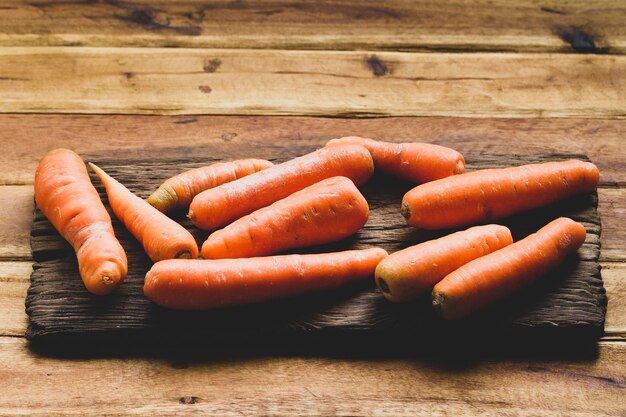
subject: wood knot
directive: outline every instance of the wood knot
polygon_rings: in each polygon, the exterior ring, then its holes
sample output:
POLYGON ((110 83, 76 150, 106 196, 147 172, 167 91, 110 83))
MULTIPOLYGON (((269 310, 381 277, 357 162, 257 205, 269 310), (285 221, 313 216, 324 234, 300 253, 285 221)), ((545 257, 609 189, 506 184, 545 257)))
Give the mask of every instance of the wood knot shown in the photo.
POLYGON ((581 53, 600 53, 605 52, 596 46, 594 37, 588 32, 578 27, 568 26, 556 30, 556 34, 564 41, 568 43, 574 51, 581 53))
POLYGON ((385 76, 391 73, 391 71, 386 63, 385 63, 375 55, 368 57, 365 61, 376 77, 380 77, 385 76))
POLYGON ((188 405, 195 404, 199 402, 200 398, 195 396, 187 396, 183 397, 180 397, 179 399, 179 403, 182 404, 188 405))
POLYGON ((218 58, 214 58, 209 60, 210 59, 205 60, 203 64, 203 68, 204 72, 211 73, 215 72, 220 66, 222 61, 218 58))

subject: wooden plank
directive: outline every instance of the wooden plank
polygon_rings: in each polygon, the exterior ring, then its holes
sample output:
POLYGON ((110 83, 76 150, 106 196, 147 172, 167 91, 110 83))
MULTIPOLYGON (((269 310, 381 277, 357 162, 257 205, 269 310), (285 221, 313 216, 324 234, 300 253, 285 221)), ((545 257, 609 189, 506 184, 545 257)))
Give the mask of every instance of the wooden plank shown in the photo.
POLYGON ((601 197, 599 199, 599 209, 602 214, 603 224, 603 232, 601 237, 602 245, 601 259, 626 261, 626 225, 624 224, 626 219, 626 190, 623 188, 609 189, 600 190, 601 197))
POLYGON ((499 360, 462 351, 423 356, 395 357, 357 355, 350 357, 269 357, 262 354, 243 356, 234 352, 206 357, 208 353, 193 349, 132 358, 117 355, 111 358, 73 359, 43 357, 29 350, 23 338, 0 338, 0 380, 5 382, 0 400, 0 414, 37 416, 58 415, 150 415, 287 415, 409 415, 418 416, 449 415, 583 417, 618 416, 626 414, 626 404, 623 400, 626 386, 626 343, 600 343, 596 355, 592 351, 583 356, 564 359, 524 356, 517 358, 501 353, 499 360))
POLYGON ((29 241, 30 237, 30 228, 32 223, 34 202, 32 186, 1 186, 0 199, 0 259, 5 260, 18 260, 31 259, 31 253, 29 241))
POLYGON ((209 116, 31 115, 0 115, 0 142, 6 145, 0 155, 0 184, 32 184, 37 161, 48 151, 57 147, 68 147, 82 154, 116 157, 120 156, 137 157, 147 153, 156 160, 164 158, 184 158, 207 146, 227 146, 231 144, 250 144, 250 156, 254 155, 254 148, 268 143, 289 146, 295 142, 304 146, 321 146, 331 138, 344 135, 361 135, 388 141, 425 141, 455 148, 464 153, 481 153, 526 155, 565 152, 587 154, 599 167, 602 173, 601 183, 605 185, 626 185, 626 163, 623 154, 623 142, 626 135, 626 120, 562 119, 505 119, 483 118, 416 117, 367 118, 360 119, 297 117, 209 116))
POLYGON ((376 52, 240 50, 144 48, 4 48, 0 49, 0 87, 3 93, 0 112, 53 113, 202 114, 368 116, 413 115, 457 116, 622 118, 626 116, 626 56, 564 54, 557 57, 549 54, 460 54, 376 52))
POLYGON ((439 2, 398 0, 381 3, 376 1, 321 1, 316 2, 274 1, 235 2, 223 0, 209 3, 202 1, 156 1, 136 0, 97 2, 93 1, 61 2, 50 0, 32 2, 5 0, 0 11, 0 46, 126 46, 305 49, 348 49, 455 50, 623 53, 626 49, 626 32, 623 24, 626 14, 625 4, 617 0, 574 2, 524 0, 513 2, 505 1, 463 0, 439 2))
POLYGON ((608 305, 605 326, 607 337, 616 338, 626 340, 626 263, 602 263, 602 275, 608 298, 608 305))
MULTIPOLYGON (((176 312, 158 308, 143 296, 143 278, 152 264, 136 241, 116 219, 113 223, 116 235, 125 249, 129 260, 129 273, 123 286, 113 295, 105 299, 91 296, 80 281, 73 252, 40 212, 36 214, 32 230, 32 251, 36 261, 26 302, 31 324, 25 336, 41 345, 57 344, 70 345, 69 340, 91 342, 95 339, 107 341, 136 339, 179 340, 195 334, 212 342, 270 332, 287 339, 304 335, 328 335, 370 337, 383 333, 394 339, 411 335, 410 339, 427 337, 435 339, 449 335, 462 339, 468 334, 498 335, 527 340, 574 338, 580 341, 597 339, 603 335, 606 306, 606 297, 598 265, 600 221, 597 211, 597 197, 595 192, 499 221, 510 228, 516 240, 534 232, 556 217, 567 216, 584 224, 587 230, 586 242, 577 254, 530 289, 489 310, 462 321, 446 323, 436 317, 427 302, 393 306, 382 298, 371 281, 334 292, 271 303, 205 312, 176 312)), ((370 206, 370 217, 365 227, 354 236, 328 245, 303 249, 303 253, 336 251, 380 246, 390 252, 447 234, 451 231, 427 232, 409 227, 398 212, 399 200, 412 185, 382 176, 375 176, 361 189, 370 206)), ((97 164, 139 196, 145 197, 166 178, 177 172, 204 164, 208 158, 199 156, 195 159, 175 160, 97 160, 97 164)), ((513 155, 465 155, 469 167, 480 169, 565 159, 564 155, 544 155, 517 157, 513 155)), ((301 148, 294 144, 290 147, 273 146, 257 149, 260 157, 278 162, 309 152, 316 148, 301 148)), ((232 158, 240 158, 247 149, 232 145, 223 150, 206 148, 207 155, 220 159, 220 152, 232 158)), ((202 244, 208 233, 197 230, 181 212, 180 220, 202 244)), ((104 197, 104 191, 93 173, 92 180, 104 197)))
POLYGON ((25 312, 24 301, 26 297, 27 289, 30 282, 30 275, 32 271, 32 262, 0 262, 0 335, 5 336, 23 336, 28 322, 28 318, 25 312))

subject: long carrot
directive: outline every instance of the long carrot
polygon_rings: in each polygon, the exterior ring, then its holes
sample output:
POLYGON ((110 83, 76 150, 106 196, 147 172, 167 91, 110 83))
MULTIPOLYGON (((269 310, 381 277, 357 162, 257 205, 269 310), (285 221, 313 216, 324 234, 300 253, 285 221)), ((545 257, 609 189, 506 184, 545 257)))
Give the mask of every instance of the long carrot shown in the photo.
POLYGON ((433 288, 433 307, 446 319, 457 319, 468 315, 510 295, 538 279, 547 272, 563 262, 567 255, 575 251, 583 244, 586 234, 584 226, 568 218, 559 218, 523 239, 504 248, 468 263, 448 275, 433 288))
POLYGON ((426 143, 392 143, 354 136, 330 140, 327 145, 339 143, 356 143, 365 146, 372 155, 376 169, 405 180, 417 183, 423 183, 450 176, 463 173, 465 169, 465 160, 459 152, 453 149, 438 145, 426 143))
POLYGON ((461 266, 475 259, 500 249, 512 243, 511 233, 507 227, 493 224, 484 226, 478 226, 433 240, 412 246, 392 254, 379 263, 376 269, 375 278, 377 285, 387 300, 394 302, 404 302, 412 300, 432 290, 433 286, 447 275, 461 266))
POLYGON ((304 247, 336 241, 356 233, 366 222, 369 216, 369 208, 367 202, 351 180, 345 177, 332 177, 296 192, 287 197, 237 220, 224 228, 211 234, 202 246, 201 254, 204 259, 241 258, 271 255, 287 249, 304 247))
POLYGON ((183 172, 167 180, 153 193, 148 197, 147 201, 160 211, 165 213, 176 210, 187 208, 195 196, 205 190, 244 177, 253 173, 273 166, 272 162, 259 159, 245 159, 229 162, 220 162, 183 172))
POLYGON ((599 171, 594 164, 577 160, 527 165, 502 169, 487 169, 442 179, 417 186, 405 194, 401 210, 409 225, 426 229, 435 229, 459 227, 482 222, 488 222, 526 210, 547 205, 574 195, 589 192, 597 186, 599 179, 599 171))
POLYGON ((101 180, 106 190, 111 208, 117 217, 143 246, 146 253, 154 261, 176 258, 198 258, 198 248, 194 238, 185 228, 153 207, 144 200, 135 195, 93 163, 89 163, 90 166, 101 180))
POLYGON ((37 205, 59 233, 70 243, 76 252, 80 275, 87 289, 92 293, 99 295, 108 294, 122 282, 127 273, 128 264, 125 252, 114 234, 111 219, 91 182, 83 160, 73 151, 66 149, 56 149, 45 155, 38 165, 35 176, 35 197, 37 205))
POLYGON ((175 309, 200 309, 219 308, 271 300, 336 288, 347 283, 371 277, 378 262, 387 255, 385 250, 378 248, 322 254, 290 255, 237 259, 203 260, 169 260, 156 263, 146 275, 144 293, 149 299, 162 306, 175 309))
POLYGON ((374 168, 372 158, 367 148, 354 144, 344 144, 323 148, 311 153, 225 184, 204 191, 196 196, 191 203, 188 216, 198 228, 209 230, 214 230, 258 209, 269 205, 295 192, 324 179, 336 176, 344 176, 350 178, 357 186, 366 182, 372 174, 374 168))

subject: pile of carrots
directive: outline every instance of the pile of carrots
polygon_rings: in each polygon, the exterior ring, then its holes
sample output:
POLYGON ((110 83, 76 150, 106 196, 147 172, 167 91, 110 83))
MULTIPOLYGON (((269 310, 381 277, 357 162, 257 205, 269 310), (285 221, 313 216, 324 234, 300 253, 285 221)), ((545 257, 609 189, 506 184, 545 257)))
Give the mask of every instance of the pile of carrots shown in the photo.
MULTIPOLYGON (((332 289, 353 281, 373 278, 385 299, 394 302, 409 302, 431 292, 433 308, 445 319, 459 319, 493 304, 534 282, 578 249, 586 238, 585 226, 561 217, 516 243, 507 227, 490 223, 507 216, 593 190, 599 182, 599 170, 591 163, 573 160, 465 173, 465 159, 453 149, 426 143, 389 143, 358 137, 334 139, 321 149, 278 165, 257 158, 218 163, 181 173, 163 183, 146 201, 138 197, 96 165, 89 164, 104 185, 112 212, 143 246, 146 253, 155 263, 145 277, 144 294, 163 307, 182 309, 222 308, 332 289), (305 255, 276 255, 285 251, 336 241, 357 233, 369 219, 369 204, 357 188, 369 180, 375 169, 418 185, 405 194, 400 210, 409 225, 429 230, 472 227, 389 254, 382 248, 305 255), (185 209, 196 227, 212 232, 199 250, 194 237, 166 213, 185 209)), ((88 291, 99 295, 108 294, 124 281, 128 268, 126 254, 113 233, 111 219, 90 180, 83 160, 71 150, 59 149, 47 153, 38 166, 35 179, 35 196, 38 207, 76 252, 80 274, 88 291)))

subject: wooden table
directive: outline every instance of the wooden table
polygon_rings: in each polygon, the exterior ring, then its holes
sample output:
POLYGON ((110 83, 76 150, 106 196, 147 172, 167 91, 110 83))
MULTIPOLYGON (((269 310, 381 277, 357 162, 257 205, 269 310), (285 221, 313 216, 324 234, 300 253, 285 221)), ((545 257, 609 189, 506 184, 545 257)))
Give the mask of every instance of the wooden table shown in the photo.
POLYGON ((182 413, 245 415, 459 415, 626 416, 626 135, 626 4, 620 0, 576 2, 544 1, 342 1, 334 2, 152 1, 4 1, 0 2, 0 340, 0 415, 165 415, 182 413), (178 350, 159 355, 119 354, 114 357, 56 358, 33 353, 23 337, 27 323, 23 305, 32 264, 28 239, 33 207, 33 171, 40 156, 59 145, 90 155, 188 156, 204 144, 281 142, 296 137, 305 144, 322 144, 331 137, 350 134, 364 135, 386 140, 421 140, 446 145, 467 153, 586 153, 602 169, 599 203, 603 225, 601 261, 609 302, 605 336, 591 355, 491 353, 479 359, 453 360, 444 355, 378 356, 271 355, 210 356, 178 350))

